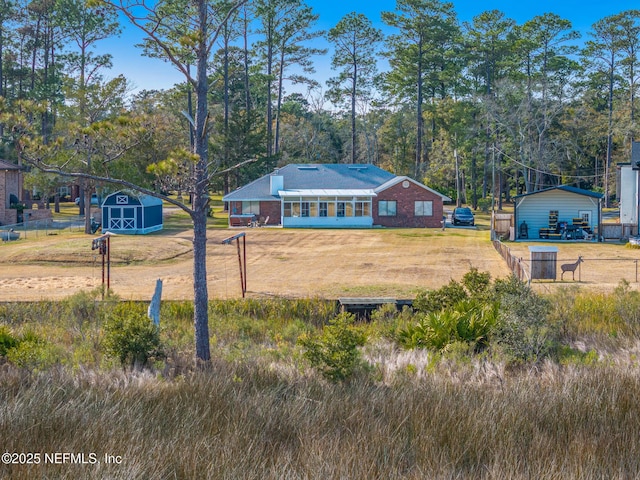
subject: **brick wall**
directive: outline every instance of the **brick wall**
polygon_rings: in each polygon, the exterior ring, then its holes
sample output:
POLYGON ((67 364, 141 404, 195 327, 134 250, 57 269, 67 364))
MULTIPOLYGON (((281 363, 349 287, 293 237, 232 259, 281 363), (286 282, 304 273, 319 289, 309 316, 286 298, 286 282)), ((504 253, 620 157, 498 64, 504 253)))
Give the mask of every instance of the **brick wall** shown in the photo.
POLYGON ((52 213, 50 209, 42 208, 36 209, 24 209, 23 214, 24 219, 30 221, 34 221, 48 219, 52 218, 52 213))
POLYGON ((417 228, 427 227, 432 228, 440 228, 443 215, 443 204, 440 196, 422 188, 412 182, 408 182, 408 188, 403 186, 403 181, 379 193, 373 200, 373 224, 390 227, 417 228), (378 216, 378 202, 382 200, 396 200, 396 216, 378 216), (433 212, 432 216, 415 216, 415 201, 431 201, 433 212))
POLYGON ((269 218, 267 224, 270 225, 279 225, 281 220, 281 201, 260 201, 260 216, 266 219, 267 215, 269 218))
POLYGON ((13 193, 17 199, 21 198, 20 186, 21 184, 19 171, 13 170, 6 171, 1 169, 0 174, 0 223, 5 224, 9 224, 16 223, 17 219, 17 211, 14 209, 10 209, 10 197, 13 193))
POLYGON ((0 170, 0 224, 9 224, 6 218, 6 213, 9 207, 9 196, 6 190, 6 172, 0 170))
MULTIPOLYGON (((259 214, 259 219, 265 219, 269 216, 268 225, 279 225, 281 218, 281 201, 260 201, 259 214)), ((242 214, 242 201, 233 201, 229 203, 229 210, 230 214, 242 214)), ((243 225, 243 221, 234 221, 230 222, 231 226, 239 226, 243 225)))

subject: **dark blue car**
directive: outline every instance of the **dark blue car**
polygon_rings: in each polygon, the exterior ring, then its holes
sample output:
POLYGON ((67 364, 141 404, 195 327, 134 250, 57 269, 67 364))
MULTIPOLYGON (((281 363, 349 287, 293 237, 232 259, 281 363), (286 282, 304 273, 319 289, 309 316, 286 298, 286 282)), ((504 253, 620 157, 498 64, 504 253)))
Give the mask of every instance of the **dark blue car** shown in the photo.
POLYGON ((454 209, 452 216, 452 221, 454 226, 461 225, 467 225, 474 226, 475 222, 474 216, 470 208, 464 207, 458 207, 454 209))

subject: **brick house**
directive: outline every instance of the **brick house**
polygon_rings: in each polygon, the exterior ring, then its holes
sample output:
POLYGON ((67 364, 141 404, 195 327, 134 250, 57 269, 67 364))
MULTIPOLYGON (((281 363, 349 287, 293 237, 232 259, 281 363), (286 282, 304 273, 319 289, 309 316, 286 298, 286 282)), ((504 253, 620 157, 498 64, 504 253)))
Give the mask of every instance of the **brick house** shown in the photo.
POLYGON ((19 203, 22 199, 22 189, 23 179, 22 170, 19 166, 0 159, 0 224, 13 224, 18 223, 18 210, 10 206, 19 203))
POLYGON ((281 225, 285 227, 334 227, 363 228, 377 226, 414 228, 429 227, 440 227, 443 216, 443 203, 451 199, 406 176, 398 176, 372 165, 332 164, 290 164, 258 179, 224 196, 223 200, 229 203, 229 226, 246 225, 255 220, 261 220, 270 225, 281 225))
POLYGON ((43 208, 26 208, 22 209, 12 208, 12 205, 20 204, 24 204, 26 195, 23 191, 23 169, 17 165, 0 159, 0 225, 11 225, 22 222, 26 220, 34 220, 47 219, 52 217, 51 211, 43 208))

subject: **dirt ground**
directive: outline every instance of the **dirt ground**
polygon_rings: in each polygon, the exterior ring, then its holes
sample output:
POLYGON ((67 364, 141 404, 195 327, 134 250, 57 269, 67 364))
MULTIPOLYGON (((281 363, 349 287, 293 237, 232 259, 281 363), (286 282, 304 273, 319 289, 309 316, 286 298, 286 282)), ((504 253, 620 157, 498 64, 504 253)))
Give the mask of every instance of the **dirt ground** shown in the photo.
MULTIPOLYGON (((472 266, 491 273, 494 278, 509 275, 506 265, 489 242, 489 232, 472 229, 448 229, 444 231, 433 229, 303 230, 274 228, 246 229, 247 295, 253 297, 276 296, 303 297, 315 296, 328 298, 380 296, 398 298, 412 298, 420 288, 436 288, 454 279, 459 280, 472 266)), ((80 234, 68 234, 59 236, 43 236, 0 245, 0 301, 20 301, 63 298, 82 290, 91 290, 102 283, 102 258, 90 248, 93 237, 80 234)), ((163 279, 163 299, 189 299, 193 297, 192 272, 191 231, 159 232, 144 236, 118 236, 111 239, 110 285, 114 292, 125 299, 150 300, 157 279, 163 279)), ((223 239, 241 232, 239 230, 213 229, 209 231, 207 272, 210 298, 236 298, 241 296, 237 244, 221 245, 223 239)))

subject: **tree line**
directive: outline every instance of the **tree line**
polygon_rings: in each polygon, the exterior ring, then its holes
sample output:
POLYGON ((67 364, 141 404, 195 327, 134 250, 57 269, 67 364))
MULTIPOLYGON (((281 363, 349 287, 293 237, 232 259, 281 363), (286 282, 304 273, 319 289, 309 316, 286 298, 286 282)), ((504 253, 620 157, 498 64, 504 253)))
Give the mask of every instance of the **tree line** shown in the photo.
MULTIPOLYGON (((261 161, 223 176, 214 186, 226 192, 280 165, 292 162, 336 162, 373 163, 398 174, 408 174, 475 207, 490 195, 507 200, 513 195, 563 183, 613 193, 613 164, 628 160, 636 129, 636 95, 640 41, 640 10, 630 10, 598 20, 584 37, 573 29, 570 21, 550 12, 519 24, 498 10, 485 11, 468 22, 459 21, 453 4, 436 0, 398 0, 394 11, 382 11, 381 19, 391 33, 385 36, 365 15, 352 11, 327 32, 316 29, 318 15, 302 0, 257 0, 241 4, 225 21, 207 60, 211 136, 208 145, 218 165, 232 165, 250 157, 261 157, 261 161), (315 80, 314 58, 329 53, 314 46, 322 36, 333 46, 331 78, 323 86, 315 80), (379 73, 378 59, 385 57, 390 68, 379 73)), ((113 55, 94 53, 101 42, 120 33, 117 4, 63 0, 0 0, 0 94, 7 110, 24 99, 42 103, 37 128, 45 144, 65 129, 84 127, 122 114, 153 116, 154 129, 163 131, 162 142, 153 139, 136 153, 137 162, 154 164, 193 150, 189 114, 193 115, 192 88, 186 84, 163 91, 143 91, 130 96, 129 78, 107 78, 113 55)), ((149 34, 140 46, 149 57, 176 56, 187 66, 194 65, 190 50, 198 35, 188 21, 189 2, 173 0, 159 4, 156 12, 165 31, 183 27, 170 52, 157 46, 149 34)), ((11 159, 17 156, 14 140, 3 131, 1 156, 11 159)), ((218 16, 230 7, 221 2, 218 16)))

